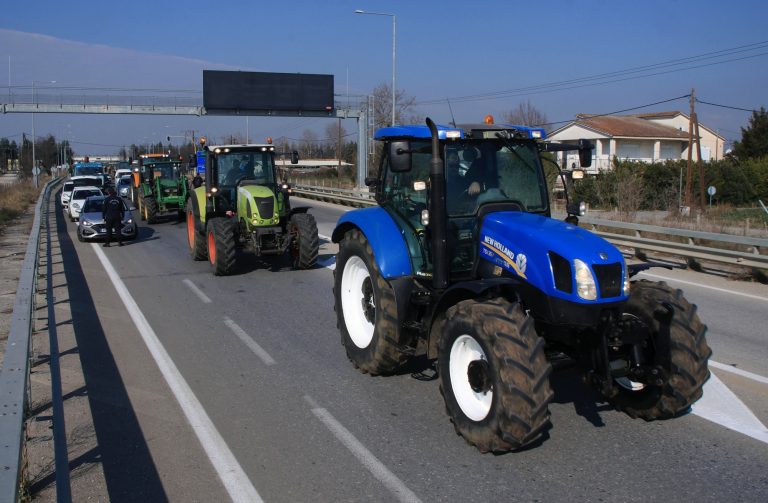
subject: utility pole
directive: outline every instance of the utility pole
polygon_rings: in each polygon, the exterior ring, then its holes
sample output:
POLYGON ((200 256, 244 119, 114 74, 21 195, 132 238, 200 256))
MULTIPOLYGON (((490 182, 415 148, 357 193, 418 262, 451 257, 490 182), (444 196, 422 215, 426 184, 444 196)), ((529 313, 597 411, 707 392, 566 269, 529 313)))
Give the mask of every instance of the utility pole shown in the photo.
POLYGON ((692 89, 690 97, 689 131, 689 136, 687 162, 685 190, 684 204, 691 210, 693 200, 692 195, 692 176, 693 172, 692 167, 692 158, 694 129, 695 101, 695 89, 692 89))
POLYGON ((702 213, 707 208, 706 201, 705 191, 704 168, 702 158, 699 129, 699 124, 697 116, 694 113, 694 120, 696 140, 697 150, 697 161, 699 185, 700 201, 700 206, 702 213))

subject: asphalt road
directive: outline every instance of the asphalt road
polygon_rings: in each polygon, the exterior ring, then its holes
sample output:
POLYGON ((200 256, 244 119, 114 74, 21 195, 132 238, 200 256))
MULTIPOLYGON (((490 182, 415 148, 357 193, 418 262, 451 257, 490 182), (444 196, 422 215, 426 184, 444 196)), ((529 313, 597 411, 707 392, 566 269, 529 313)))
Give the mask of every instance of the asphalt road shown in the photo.
MULTIPOLYGON (((437 381, 415 381, 408 372, 392 377, 372 377, 359 373, 346 358, 336 325, 331 288, 334 244, 321 241, 321 266, 309 271, 293 271, 281 260, 261 261, 242 253, 235 276, 213 277, 206 262, 194 262, 187 256, 184 225, 168 221, 150 227, 141 223, 139 239, 119 249, 73 242, 85 278, 92 287, 96 313, 109 313, 112 323, 101 325, 140 426, 135 440, 145 442, 159 482, 169 500, 187 499, 184 483, 194 477, 195 500, 218 500, 225 490, 231 498, 246 501, 555 501, 765 501, 768 490, 768 431, 743 433, 736 422, 713 422, 713 417, 733 411, 732 398, 749 410, 758 424, 768 424, 768 332, 767 328, 768 287, 682 271, 650 270, 685 291, 709 327, 708 339, 720 368, 713 368, 717 389, 704 391, 711 403, 675 420, 652 422, 632 419, 606 405, 571 369, 553 373, 552 428, 544 441, 522 452, 484 456, 457 436, 445 412, 437 381), (157 383, 151 393, 146 390, 148 379, 157 383), (139 395, 133 380, 143 381, 139 395)), ((321 236, 329 236, 344 207, 302 200, 313 208, 321 236)))

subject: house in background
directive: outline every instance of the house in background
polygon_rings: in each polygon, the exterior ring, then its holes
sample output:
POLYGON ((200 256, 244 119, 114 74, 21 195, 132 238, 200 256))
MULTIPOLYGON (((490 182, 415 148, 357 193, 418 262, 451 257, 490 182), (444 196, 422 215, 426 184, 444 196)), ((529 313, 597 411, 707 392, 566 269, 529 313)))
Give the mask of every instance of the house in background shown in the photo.
MULTIPOLYGON (((610 169, 613 158, 646 162, 687 159, 688 139, 688 117, 679 112, 664 112, 660 113, 623 116, 598 116, 582 114, 578 115, 576 120, 548 134, 548 140, 556 142, 564 142, 586 139, 592 140, 595 144, 592 166, 585 171, 589 173, 610 169)), ((721 159, 723 155, 724 138, 699 123, 703 160, 711 160, 721 159)), ((579 165, 577 152, 568 153, 566 166, 579 165)), ((693 159, 697 159, 696 150, 694 146, 693 159)), ((562 163, 562 153, 558 158, 562 163)))

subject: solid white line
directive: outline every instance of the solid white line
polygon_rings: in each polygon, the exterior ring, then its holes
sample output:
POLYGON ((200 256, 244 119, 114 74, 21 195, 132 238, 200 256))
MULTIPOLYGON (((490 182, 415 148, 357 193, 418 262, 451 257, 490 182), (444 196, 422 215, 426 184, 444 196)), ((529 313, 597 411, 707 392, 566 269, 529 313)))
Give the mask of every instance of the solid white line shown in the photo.
POLYGON ((257 356, 267 365, 273 365, 277 362, 257 343, 235 322, 228 317, 224 317, 224 322, 246 345, 257 356))
POLYGON ((234 502, 263 502, 259 494, 238 462, 193 392, 175 365, 124 284, 99 246, 93 243, 93 249, 107 273, 144 341, 180 406, 230 497, 234 502))
POLYGON ((710 360, 708 364, 712 367, 735 374, 736 374, 749 379, 766 384, 768 384, 768 377, 766 377, 746 371, 740 369, 729 365, 710 360))
POLYGON ((421 500, 395 475, 382 463, 342 425, 325 409, 320 407, 311 397, 305 395, 304 399, 309 403, 313 414, 322 421, 325 425, 336 437, 369 471, 372 475, 382 483, 402 502, 420 502, 421 500))
POLYGON ((195 285, 192 281, 188 279, 184 279, 182 282, 204 303, 212 303, 212 300, 195 285))
POLYGON ((692 413, 715 423, 768 444, 768 430, 747 406, 715 375, 711 373, 710 378, 704 386, 703 395, 701 399, 692 405, 691 409, 692 413))
POLYGON ((736 291, 702 284, 658 275, 648 273, 644 271, 640 273, 640 274, 648 277, 686 284, 712 290, 745 297, 757 300, 768 302, 768 297, 764 297, 756 295, 748 294, 736 291))

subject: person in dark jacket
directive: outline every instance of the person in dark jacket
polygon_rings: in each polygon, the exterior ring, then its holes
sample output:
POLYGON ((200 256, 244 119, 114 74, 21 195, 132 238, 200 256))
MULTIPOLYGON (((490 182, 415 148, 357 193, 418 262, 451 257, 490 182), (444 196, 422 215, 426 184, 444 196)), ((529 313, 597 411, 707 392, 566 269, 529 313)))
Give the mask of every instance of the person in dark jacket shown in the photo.
POLYGON ((122 239, 122 221, 124 204, 122 198, 117 196, 114 188, 109 188, 108 195, 104 200, 102 213, 106 226, 106 243, 102 246, 109 247, 112 237, 113 228, 115 229, 119 247, 123 246, 122 239))

